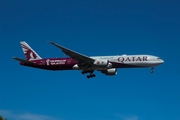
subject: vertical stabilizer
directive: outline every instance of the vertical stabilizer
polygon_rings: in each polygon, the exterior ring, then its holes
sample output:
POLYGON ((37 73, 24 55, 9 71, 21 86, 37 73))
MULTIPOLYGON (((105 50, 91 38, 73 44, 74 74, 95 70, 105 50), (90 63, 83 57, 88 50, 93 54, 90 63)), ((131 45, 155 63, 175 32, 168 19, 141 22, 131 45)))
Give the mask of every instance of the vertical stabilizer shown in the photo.
POLYGON ((21 41, 20 43, 23 51, 26 58, 26 60, 31 61, 31 60, 35 60, 42 59, 29 45, 24 41, 21 41))

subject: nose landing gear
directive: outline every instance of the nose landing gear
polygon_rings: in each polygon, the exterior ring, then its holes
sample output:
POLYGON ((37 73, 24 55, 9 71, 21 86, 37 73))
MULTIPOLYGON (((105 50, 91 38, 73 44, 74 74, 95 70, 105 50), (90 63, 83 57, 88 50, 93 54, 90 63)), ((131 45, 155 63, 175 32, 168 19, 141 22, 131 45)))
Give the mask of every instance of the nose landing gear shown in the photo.
POLYGON ((150 71, 152 74, 154 71, 154 67, 152 67, 150 71))

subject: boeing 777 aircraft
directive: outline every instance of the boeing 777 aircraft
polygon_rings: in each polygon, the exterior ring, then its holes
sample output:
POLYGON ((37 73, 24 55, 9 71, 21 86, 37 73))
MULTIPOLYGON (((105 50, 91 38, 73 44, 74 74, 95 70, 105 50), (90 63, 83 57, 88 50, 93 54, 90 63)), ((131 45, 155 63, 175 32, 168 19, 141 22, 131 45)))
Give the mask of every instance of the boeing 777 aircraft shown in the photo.
POLYGON ((106 75, 112 75, 112 76, 117 74, 117 69, 120 68, 151 68, 151 73, 153 73, 154 68, 164 62, 160 57, 149 55, 121 55, 101 56, 90 56, 90 57, 74 51, 57 44, 53 42, 48 42, 51 44, 57 47, 63 51, 68 57, 64 58, 41 58, 25 41, 21 41, 20 43, 26 59, 16 58, 18 57, 13 57, 13 59, 20 61, 20 65, 37 68, 41 69, 52 70, 79 70, 83 71, 80 73, 84 74, 88 74, 89 73, 86 78, 90 78, 95 77, 94 71, 96 70, 106 75))

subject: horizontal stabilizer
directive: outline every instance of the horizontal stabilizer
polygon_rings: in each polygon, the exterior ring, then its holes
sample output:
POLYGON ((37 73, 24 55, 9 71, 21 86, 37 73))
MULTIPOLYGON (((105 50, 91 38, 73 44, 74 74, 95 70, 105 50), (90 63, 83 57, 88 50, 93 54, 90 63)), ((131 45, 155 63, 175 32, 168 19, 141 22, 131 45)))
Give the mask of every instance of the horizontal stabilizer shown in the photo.
POLYGON ((22 59, 20 58, 14 57, 12 58, 18 61, 30 64, 35 64, 33 62, 22 59))

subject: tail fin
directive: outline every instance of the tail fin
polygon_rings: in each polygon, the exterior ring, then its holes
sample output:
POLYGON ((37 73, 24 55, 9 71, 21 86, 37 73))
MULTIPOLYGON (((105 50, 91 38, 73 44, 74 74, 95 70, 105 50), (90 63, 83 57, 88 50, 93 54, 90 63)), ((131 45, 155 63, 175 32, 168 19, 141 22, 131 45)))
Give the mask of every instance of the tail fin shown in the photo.
POLYGON ((35 60, 42 59, 29 45, 24 41, 21 41, 20 43, 23 51, 26 58, 26 60, 31 61, 31 60, 35 60))

